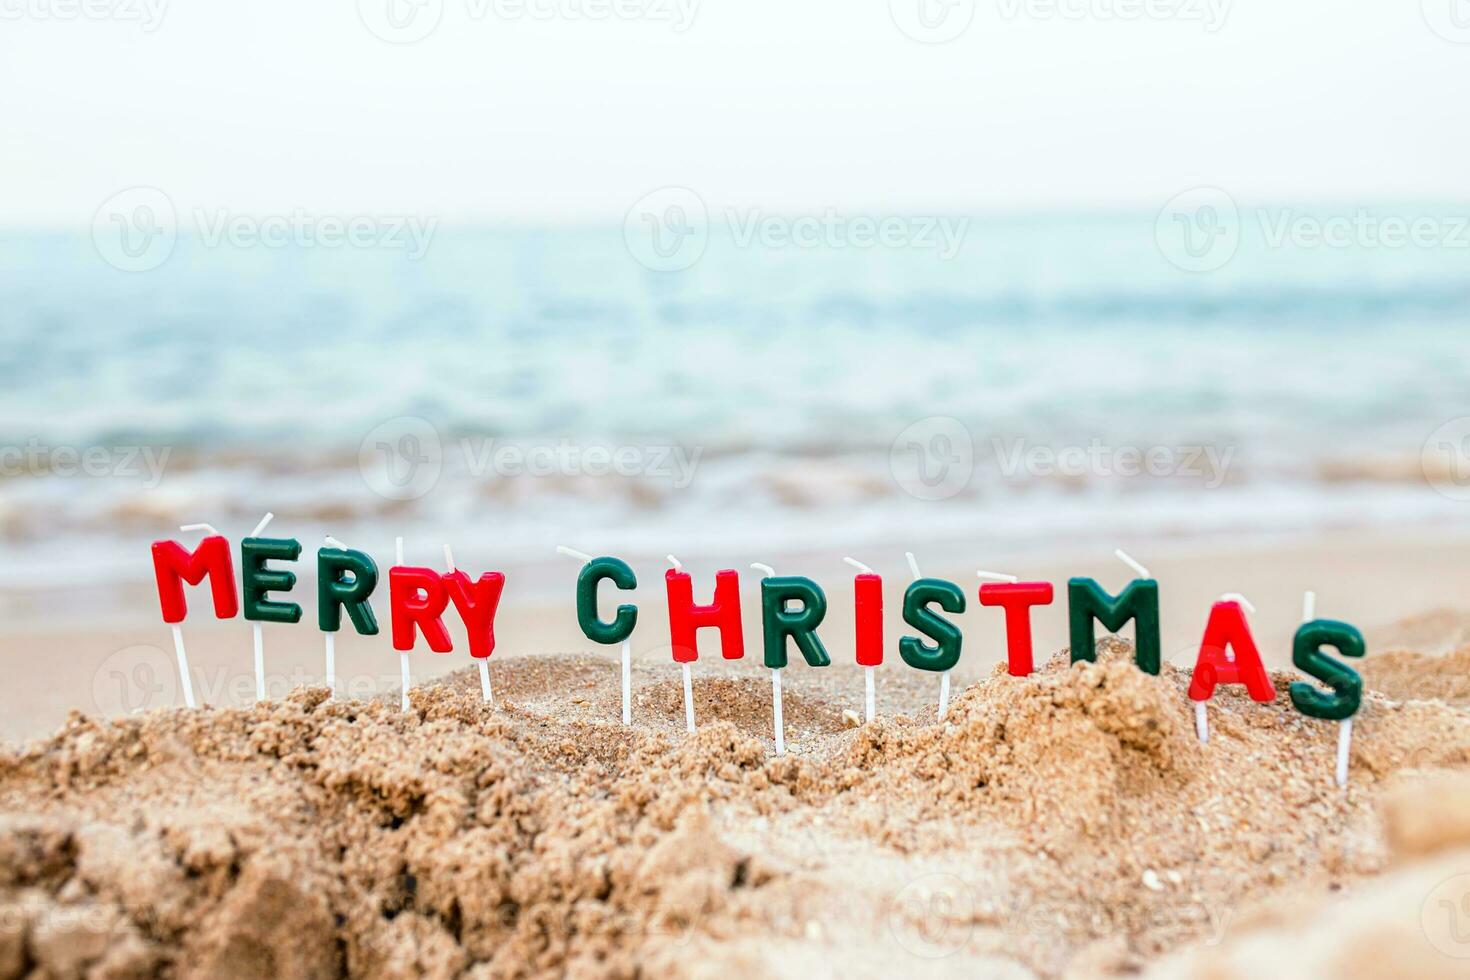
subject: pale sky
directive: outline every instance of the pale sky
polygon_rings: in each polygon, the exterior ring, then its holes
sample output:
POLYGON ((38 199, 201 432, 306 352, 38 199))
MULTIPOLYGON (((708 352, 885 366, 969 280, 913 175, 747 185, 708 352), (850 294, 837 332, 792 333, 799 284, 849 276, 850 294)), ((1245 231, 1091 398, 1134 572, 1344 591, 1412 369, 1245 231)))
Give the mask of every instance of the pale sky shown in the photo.
MULTIPOLYGON (((614 221, 646 192, 669 184, 694 188, 709 204, 793 211, 823 207, 990 209, 1158 207, 1179 190, 1217 184, 1244 201, 1465 200, 1470 143, 1470 44, 1453 43, 1429 25, 1470 43, 1443 14, 1455 0, 1231 0, 976 0, 970 25, 946 44, 921 44, 901 31, 888 0, 589 0, 662 17, 594 19, 574 14, 582 0, 519 0, 558 17, 520 15, 516 0, 418 0, 439 26, 416 44, 385 44, 365 23, 383 21, 389 1, 410 12, 409 0, 0 0, 0 225, 85 227, 102 200, 133 184, 163 188, 180 207, 439 214, 447 221, 614 221), (62 18, 81 1, 132 19, 62 18), (1118 6, 1150 7, 1173 16, 1120 20, 1118 6)), ((939 31, 952 28, 940 0, 892 0, 903 21, 926 1, 939 31)), ((951 17, 966 18, 971 0, 952 0, 951 17)))

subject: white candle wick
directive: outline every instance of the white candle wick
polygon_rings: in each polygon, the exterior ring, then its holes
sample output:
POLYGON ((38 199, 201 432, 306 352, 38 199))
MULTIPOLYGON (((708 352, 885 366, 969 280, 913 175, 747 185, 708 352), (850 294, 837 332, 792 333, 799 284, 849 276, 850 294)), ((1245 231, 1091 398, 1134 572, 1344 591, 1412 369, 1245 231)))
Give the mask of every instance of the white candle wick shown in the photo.
POLYGON ((855 568, 866 574, 877 574, 869 566, 851 557, 844 557, 843 561, 855 568))
POLYGON ((324 542, 330 546, 337 549, 346 550, 347 546, 342 542, 329 534, 324 535, 324 542))
POLYGON ((666 558, 677 572, 683 572, 683 564, 672 554, 668 554, 666 558))
POLYGON ((180 526, 180 531, 186 533, 197 531, 205 531, 212 536, 218 536, 219 532, 211 524, 205 523, 195 523, 180 526))
POLYGON ((915 556, 913 552, 905 552, 905 556, 913 578, 916 580, 922 578, 915 556))
POLYGON ((1303 598, 1303 611, 1302 616, 1303 622, 1309 622, 1315 618, 1316 594, 1314 591, 1305 591, 1303 598))
POLYGON ((1149 570, 1121 549, 1115 549, 1114 554, 1118 559, 1131 567, 1141 578, 1148 579, 1152 578, 1149 570))
POLYGON ((249 536, 252 537, 258 537, 261 533, 272 520, 274 516, 273 512, 267 512, 253 530, 249 536))
POLYGON ((395 538, 395 548, 396 564, 401 567, 404 562, 404 547, 403 543, 404 539, 400 536, 395 538))
POLYGON ((592 556, 583 552, 559 544, 555 549, 559 554, 576 559, 585 564, 592 561, 592 556))
POLYGON ((751 563, 751 567, 762 572, 763 572, 764 577, 775 577, 775 571, 772 566, 762 563, 751 563))
POLYGON ((1232 601, 1237 602, 1252 613, 1256 613, 1256 608, 1243 594, 1232 592, 1223 594, 1220 601, 1232 601))
POLYGON ((450 572, 456 571, 456 565, 450 545, 446 543, 443 547, 446 565, 450 572))
POLYGON ((1019 582, 1019 578, 1014 575, 983 570, 977 570, 977 578, 1006 582, 1014 584, 1019 582))

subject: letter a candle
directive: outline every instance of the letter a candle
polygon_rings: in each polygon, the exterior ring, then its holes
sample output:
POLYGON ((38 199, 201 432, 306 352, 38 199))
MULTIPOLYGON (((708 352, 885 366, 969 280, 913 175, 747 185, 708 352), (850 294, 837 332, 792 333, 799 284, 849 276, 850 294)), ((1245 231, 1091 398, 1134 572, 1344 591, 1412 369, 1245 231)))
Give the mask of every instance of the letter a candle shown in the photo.
POLYGON ((1251 698, 1258 703, 1268 703, 1275 699, 1276 694, 1246 620, 1245 609, 1255 613, 1254 605, 1237 593, 1228 593, 1216 602, 1210 611, 1188 691, 1188 697, 1195 702, 1196 728, 1200 743, 1209 744, 1207 704, 1219 683, 1244 685, 1251 698))
POLYGON ((239 607, 229 542, 209 524, 191 524, 180 527, 181 532, 206 531, 207 535, 192 553, 175 541, 155 541, 151 548, 163 619, 171 626, 181 683, 187 707, 197 708, 180 624, 188 616, 184 584, 197 586, 209 577, 214 608, 217 619, 228 619, 236 616, 239 607))

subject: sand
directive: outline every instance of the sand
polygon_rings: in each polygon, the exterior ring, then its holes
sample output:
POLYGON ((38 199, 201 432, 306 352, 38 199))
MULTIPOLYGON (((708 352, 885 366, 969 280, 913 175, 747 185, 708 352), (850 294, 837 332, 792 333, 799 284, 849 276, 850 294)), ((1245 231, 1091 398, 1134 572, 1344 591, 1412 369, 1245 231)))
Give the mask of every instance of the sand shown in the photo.
POLYGON ((497 669, 498 706, 481 703, 476 675, 463 671, 416 690, 408 714, 392 699, 330 702, 317 686, 253 708, 159 709, 110 721, 73 713, 55 735, 0 752, 0 976, 378 977, 938 975, 1003 977, 1166 976, 1448 976, 1465 967, 1454 933, 1417 928, 1425 902, 1458 901, 1470 873, 1466 788, 1432 780, 1470 768, 1470 715, 1452 704, 1371 693, 1358 720, 1348 791, 1331 781, 1336 727, 1295 714, 1284 695, 1289 673, 1273 674, 1280 698, 1263 706, 1224 689, 1211 706, 1212 743, 1198 744, 1181 669, 1153 678, 1134 669, 1126 643, 1106 642, 1099 664, 1072 666, 1059 654, 1028 680, 994 670, 958 694, 944 723, 936 721, 928 677, 905 671, 882 688, 884 718, 855 726, 853 691, 816 671, 788 670, 788 756, 773 757, 769 682, 763 671, 696 675, 699 733, 684 735, 678 674, 670 664, 639 664, 634 728, 618 725, 618 677, 608 658, 563 655, 509 660, 497 669), (1392 950, 1357 956, 1369 937, 1391 936, 1392 950))

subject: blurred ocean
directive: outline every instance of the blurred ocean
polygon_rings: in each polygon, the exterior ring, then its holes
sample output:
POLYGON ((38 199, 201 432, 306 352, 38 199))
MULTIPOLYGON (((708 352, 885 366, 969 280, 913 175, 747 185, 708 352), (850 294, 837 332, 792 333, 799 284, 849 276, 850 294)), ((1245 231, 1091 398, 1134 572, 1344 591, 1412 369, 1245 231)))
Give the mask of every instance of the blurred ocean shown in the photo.
POLYGON ((690 269, 657 273, 640 264, 622 229, 437 230, 420 260, 391 249, 214 246, 184 234, 160 268, 128 273, 107 264, 89 234, 0 235, 0 586, 149 575, 147 542, 203 520, 238 538, 270 509, 274 532, 299 536, 310 550, 326 532, 389 558, 394 534, 408 537, 411 556, 430 563, 446 539, 487 565, 544 560, 556 543, 596 552, 744 557, 962 545, 974 553, 1131 540, 1140 535, 1267 534, 1328 527, 1467 524, 1470 472, 1424 473, 1425 452, 1445 423, 1470 414, 1470 252, 1462 248, 1274 247, 1248 226, 1233 259, 1212 272, 1184 272, 1160 249, 1154 215, 973 217, 953 258, 928 248, 745 246, 719 228, 690 269))

